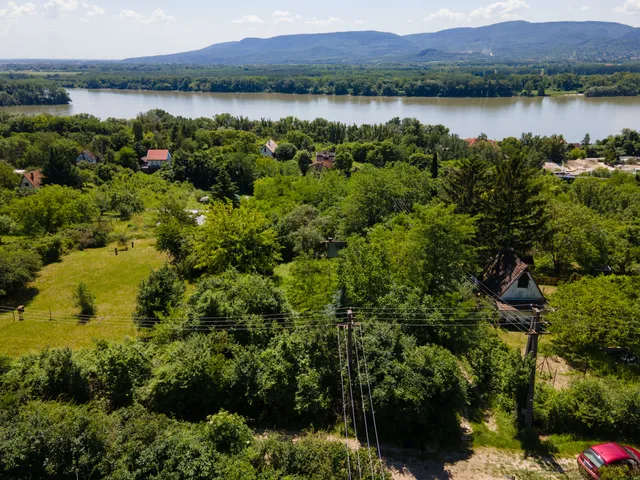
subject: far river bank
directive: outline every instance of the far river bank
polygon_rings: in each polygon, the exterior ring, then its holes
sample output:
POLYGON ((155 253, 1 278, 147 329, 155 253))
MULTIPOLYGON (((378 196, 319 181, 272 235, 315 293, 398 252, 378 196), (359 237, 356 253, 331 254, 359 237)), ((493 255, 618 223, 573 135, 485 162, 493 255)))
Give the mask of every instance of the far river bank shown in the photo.
POLYGON ((395 117, 414 117, 426 124, 443 124, 462 137, 473 137, 485 132, 490 138, 499 139, 528 132, 538 135, 563 134, 567 141, 578 143, 588 132, 594 140, 620 132, 623 128, 640 129, 640 97, 585 97, 580 94, 540 97, 475 98, 375 97, 282 94, 270 93, 215 93, 201 92, 68 89, 73 104, 12 107, 1 107, 0 111, 32 115, 43 113, 58 115, 90 114, 103 119, 110 117, 133 118, 139 113, 158 108, 173 114, 190 118, 207 117, 222 113, 254 119, 269 118, 275 120, 290 116, 306 120, 319 118, 351 124, 384 123, 395 117))

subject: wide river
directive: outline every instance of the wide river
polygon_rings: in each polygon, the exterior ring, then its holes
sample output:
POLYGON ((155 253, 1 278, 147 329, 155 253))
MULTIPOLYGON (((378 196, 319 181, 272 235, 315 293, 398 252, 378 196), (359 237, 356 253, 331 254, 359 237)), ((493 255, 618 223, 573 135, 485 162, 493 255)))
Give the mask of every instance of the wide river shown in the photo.
POLYGON ((470 137, 485 133, 491 138, 500 139, 529 132, 539 135, 563 134, 568 141, 579 142, 587 132, 596 140, 619 132, 624 128, 640 129, 640 97, 588 98, 573 96, 538 98, 441 98, 367 97, 271 94, 232 94, 220 93, 69 89, 72 105, 53 106, 4 107, 0 110, 27 114, 48 113, 59 115, 86 113, 102 118, 133 118, 139 113, 158 108, 173 114, 188 117, 209 117, 223 112, 255 119, 267 118, 276 119, 289 116, 310 120, 320 117, 349 124, 383 123, 395 117, 414 117, 426 124, 443 124, 462 137, 470 137))

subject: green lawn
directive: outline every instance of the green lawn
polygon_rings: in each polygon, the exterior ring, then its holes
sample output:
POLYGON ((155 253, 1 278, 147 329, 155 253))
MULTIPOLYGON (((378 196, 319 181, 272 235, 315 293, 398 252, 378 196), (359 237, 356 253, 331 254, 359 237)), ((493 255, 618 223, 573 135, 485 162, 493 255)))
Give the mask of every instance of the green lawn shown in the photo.
POLYGON ((12 300, 11 307, 22 302, 25 306, 25 321, 14 321, 12 314, 0 315, 0 354, 15 356, 30 352, 36 352, 48 346, 79 348, 91 345, 93 338, 101 338, 117 340, 137 334, 131 318, 139 283, 150 271, 164 263, 166 256, 155 249, 153 239, 136 240, 134 248, 114 254, 114 244, 104 248, 73 252, 59 262, 44 267, 24 298, 12 300), (84 324, 73 317, 79 311, 73 306, 72 291, 80 281, 84 282, 97 297, 97 317, 84 324), (49 321, 49 308, 57 321, 49 321))

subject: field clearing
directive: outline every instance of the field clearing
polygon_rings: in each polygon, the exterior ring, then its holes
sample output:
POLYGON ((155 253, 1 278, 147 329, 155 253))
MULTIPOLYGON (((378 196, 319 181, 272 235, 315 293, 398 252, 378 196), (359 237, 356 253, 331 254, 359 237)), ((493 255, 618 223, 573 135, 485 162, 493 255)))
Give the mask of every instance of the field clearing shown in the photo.
POLYGON ((135 300, 140 281, 149 275, 152 269, 161 266, 167 257, 155 249, 153 239, 136 240, 134 248, 114 254, 114 244, 104 248, 73 252, 58 262, 44 267, 35 282, 30 285, 24 297, 12 300, 11 305, 25 304, 24 322, 15 321, 12 314, 0 315, 0 353, 14 357, 22 354, 39 351, 46 347, 59 347, 68 346, 75 349, 90 346, 95 338, 117 340, 137 335, 131 316, 135 306, 135 300), (82 280, 96 296, 97 316, 85 323, 74 317, 79 311, 73 304, 72 293, 74 288, 82 280), (55 321, 49 321, 49 308, 52 316, 55 321))

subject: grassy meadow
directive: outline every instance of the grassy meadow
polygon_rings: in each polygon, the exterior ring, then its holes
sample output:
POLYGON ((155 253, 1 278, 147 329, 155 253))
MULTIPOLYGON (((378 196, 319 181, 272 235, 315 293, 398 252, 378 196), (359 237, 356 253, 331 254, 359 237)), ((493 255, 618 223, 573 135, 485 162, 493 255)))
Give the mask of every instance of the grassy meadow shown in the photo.
POLYGON ((30 285, 23 297, 12 300, 12 307, 19 302, 25 305, 24 322, 15 321, 12 314, 0 315, 0 353, 14 357, 25 353, 36 352, 46 347, 63 347, 79 348, 91 345, 94 338, 120 340, 127 336, 136 336, 136 331, 131 318, 140 281, 149 275, 150 271, 164 264, 166 256, 155 249, 153 239, 136 240, 134 248, 114 254, 115 243, 103 248, 72 252, 60 261, 44 267, 35 282, 30 285), (79 311, 73 304, 72 292, 80 281, 85 283, 91 292, 96 295, 97 313, 96 317, 84 323, 74 317, 79 311), (49 322, 49 309, 53 318, 58 321, 49 322))

